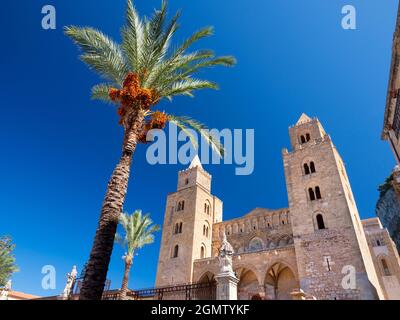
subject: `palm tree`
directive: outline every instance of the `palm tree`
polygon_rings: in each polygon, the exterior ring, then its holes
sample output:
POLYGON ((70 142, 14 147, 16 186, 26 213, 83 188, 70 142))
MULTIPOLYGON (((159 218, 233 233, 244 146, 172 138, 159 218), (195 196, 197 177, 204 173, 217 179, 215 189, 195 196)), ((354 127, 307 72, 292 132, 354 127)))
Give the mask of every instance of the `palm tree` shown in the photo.
POLYGON ((192 76, 203 68, 220 65, 231 66, 236 62, 232 56, 216 57, 211 50, 200 50, 188 53, 187 50, 197 41, 213 34, 212 27, 203 28, 196 32, 175 49, 171 49, 171 41, 178 28, 179 11, 169 22, 166 18, 166 2, 162 1, 161 9, 155 11, 151 18, 140 18, 133 5, 131 0, 127 0, 126 24, 122 29, 122 43, 118 44, 95 28, 70 26, 65 27, 65 32, 82 50, 81 59, 92 69, 99 73, 107 82, 92 87, 92 98, 114 103, 118 106, 118 113, 124 132, 121 157, 110 178, 105 196, 97 229, 79 299, 101 299, 113 245, 118 219, 121 213, 126 195, 132 157, 138 142, 145 143, 147 130, 155 128, 164 128, 167 121, 173 123, 189 134, 188 127, 195 129, 209 142, 214 150, 222 154, 222 147, 213 137, 203 131, 205 127, 200 123, 187 117, 180 117, 153 110, 155 105, 165 98, 169 100, 178 95, 193 96, 193 91, 206 88, 217 89, 217 85, 211 81, 197 79, 192 76))
POLYGON ((125 300, 127 296, 129 275, 135 253, 139 249, 146 245, 154 242, 154 237, 153 233, 161 229, 159 225, 154 225, 148 214, 144 215, 143 216, 141 210, 136 210, 131 216, 126 213, 122 213, 120 216, 119 221, 125 232, 125 236, 123 237, 116 233, 115 241, 121 245, 126 251, 124 258, 125 262, 125 267, 120 294, 120 299, 125 300))

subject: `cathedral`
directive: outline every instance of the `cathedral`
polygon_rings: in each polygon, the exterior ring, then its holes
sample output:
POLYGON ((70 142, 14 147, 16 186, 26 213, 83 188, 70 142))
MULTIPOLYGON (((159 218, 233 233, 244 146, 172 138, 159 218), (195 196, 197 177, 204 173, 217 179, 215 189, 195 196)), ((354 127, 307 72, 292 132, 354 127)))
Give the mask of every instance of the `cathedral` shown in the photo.
POLYGON ((166 205, 156 281, 156 287, 212 282, 217 278, 219 270, 219 251, 224 237, 233 248, 232 267, 237 280, 235 296, 241 300, 290 300, 300 296, 304 299, 331 300, 344 300, 400 299, 400 262, 398 253, 392 240, 377 218, 361 220, 356 205, 343 161, 337 149, 317 118, 311 118, 303 113, 297 123, 289 128, 291 150, 283 149, 282 153, 289 207, 275 210, 256 208, 239 218, 224 221, 222 201, 211 193, 211 175, 204 170, 198 158, 194 158, 187 169, 179 172, 177 190, 168 195, 166 205))

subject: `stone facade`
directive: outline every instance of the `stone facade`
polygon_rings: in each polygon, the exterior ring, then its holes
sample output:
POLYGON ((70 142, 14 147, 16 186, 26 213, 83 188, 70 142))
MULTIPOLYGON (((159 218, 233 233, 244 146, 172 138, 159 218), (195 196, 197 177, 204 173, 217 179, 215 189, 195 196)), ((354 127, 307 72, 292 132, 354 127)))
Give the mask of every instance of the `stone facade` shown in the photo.
POLYGON ((383 228, 378 218, 371 218, 362 221, 370 250, 374 263, 375 268, 377 271, 380 284, 384 291, 385 299, 392 300, 400 300, 400 289, 399 291, 400 283, 399 284, 400 276, 400 262, 398 252, 395 245, 390 236, 387 230, 383 228))
POLYGON ((396 166, 391 175, 389 179, 380 188, 380 197, 377 203, 376 208, 376 214, 379 218, 383 225, 388 231, 391 237, 396 245, 398 252, 400 252, 400 167, 396 166))
POLYGON ((399 5, 395 29, 393 37, 392 52, 392 56, 390 68, 389 81, 386 100, 382 133, 381 135, 382 139, 388 141, 398 164, 400 164, 400 71, 399 67, 400 63, 400 7, 399 5))
POLYGON ((361 222, 342 159, 318 119, 312 119, 303 114, 295 125, 289 128, 292 151, 284 149, 282 153, 290 208, 272 210, 257 208, 240 218, 222 221, 222 202, 211 194, 211 176, 204 171, 196 156, 189 168, 179 173, 178 191, 168 195, 157 274, 156 286, 165 286, 185 283, 206 282, 218 279, 219 265, 218 257, 224 233, 234 250, 233 268, 238 279, 237 299, 393 299, 400 290, 398 272, 399 260, 391 246, 387 246, 387 260, 390 270, 390 278, 379 270, 381 256, 376 255, 370 238, 374 232, 387 235, 386 243, 392 243, 386 230, 375 226, 372 231, 370 223, 361 222))

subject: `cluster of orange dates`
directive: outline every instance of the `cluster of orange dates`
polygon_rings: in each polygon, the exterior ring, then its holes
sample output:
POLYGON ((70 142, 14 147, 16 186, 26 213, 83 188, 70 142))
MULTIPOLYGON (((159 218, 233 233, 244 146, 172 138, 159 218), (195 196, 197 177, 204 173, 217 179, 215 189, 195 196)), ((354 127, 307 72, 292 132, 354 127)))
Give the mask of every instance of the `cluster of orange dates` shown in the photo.
MULTIPOLYGON (((153 90, 140 87, 140 82, 138 74, 130 72, 126 77, 123 83, 123 89, 110 88, 109 93, 109 97, 114 102, 118 102, 121 104, 117 111, 120 118, 119 123, 122 124, 125 115, 131 106, 138 105, 144 109, 150 109, 150 107, 158 102, 159 98, 157 94, 153 90)), ((163 112, 156 111, 152 114, 150 119, 146 121, 142 132, 139 138, 139 142, 146 143, 146 136, 148 131, 152 129, 163 129, 168 119, 167 115, 163 112)))

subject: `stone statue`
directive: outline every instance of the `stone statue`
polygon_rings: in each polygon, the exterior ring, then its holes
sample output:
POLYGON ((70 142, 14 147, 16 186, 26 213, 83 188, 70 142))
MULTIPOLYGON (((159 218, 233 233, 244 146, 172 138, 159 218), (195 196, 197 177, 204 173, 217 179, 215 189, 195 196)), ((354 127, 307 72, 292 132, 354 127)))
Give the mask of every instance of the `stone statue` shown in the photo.
POLYGON ((63 292, 61 296, 63 300, 67 300, 71 294, 72 288, 76 279, 77 274, 77 270, 75 265, 74 265, 71 272, 67 274, 67 282, 63 292))
POLYGON ((0 289, 0 300, 8 300, 8 295, 10 290, 11 292, 11 280, 8 280, 8 281, 4 287, 0 289))
POLYGON ((220 268, 219 273, 227 273, 225 272, 233 273, 232 264, 232 258, 234 251, 232 245, 227 241, 227 237, 224 231, 222 238, 222 242, 221 246, 219 250, 219 262, 220 268))

